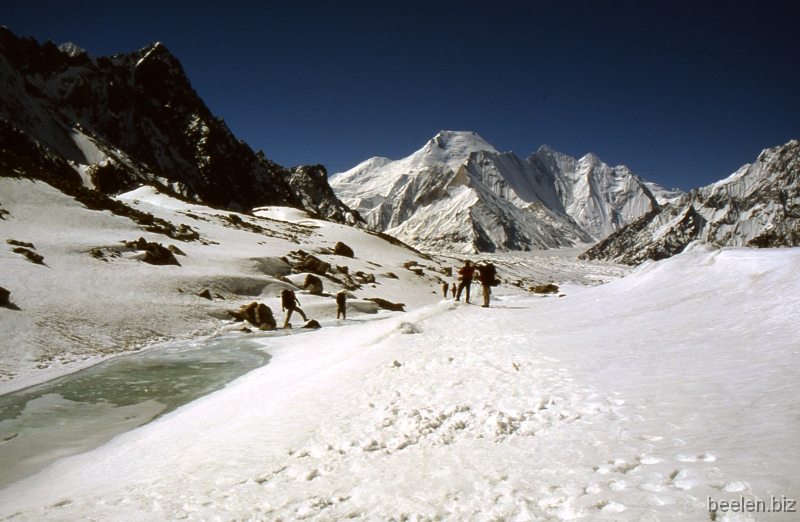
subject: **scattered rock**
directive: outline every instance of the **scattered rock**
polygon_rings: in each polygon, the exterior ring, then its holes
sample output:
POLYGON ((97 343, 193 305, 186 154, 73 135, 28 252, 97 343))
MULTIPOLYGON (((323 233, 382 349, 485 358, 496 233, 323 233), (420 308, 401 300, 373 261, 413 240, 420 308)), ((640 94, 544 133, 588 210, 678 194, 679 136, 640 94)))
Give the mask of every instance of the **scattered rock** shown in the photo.
POLYGON ((4 306, 8 304, 9 302, 10 295, 10 291, 2 287, 0 287, 0 306, 4 306))
POLYGON ((412 260, 405 262, 403 265, 404 268, 410 269, 410 268, 418 265, 419 264, 415 261, 412 260))
POLYGON ((346 257, 353 258, 354 254, 352 248, 341 242, 337 242, 334 247, 333 252, 334 255, 338 255, 346 257))
POLYGON ((445 275, 449 277, 452 277, 453 273, 452 274, 453 267, 451 267, 447 266, 449 267, 444 267, 441 272, 445 275))
POLYGON ((346 266, 335 265, 335 268, 339 273, 344 274, 348 274, 349 272, 349 267, 345 265, 346 266))
POLYGON ((424 270, 421 268, 409 268, 409 270, 416 274, 418 276, 423 276, 424 274, 424 270))
POLYGON ((146 252, 145 257, 141 260, 149 264, 158 265, 172 265, 181 266, 170 249, 158 243, 146 241, 142 236, 138 240, 134 241, 125 242, 126 247, 146 252))
POLYGON ((375 277, 373 273, 369 273, 367 274, 366 275, 366 282, 369 283, 375 283, 375 277))
POLYGON ((212 297, 210 292, 207 288, 197 295, 200 297, 210 300, 212 300, 212 297))
POLYGON ((214 296, 214 297, 218 299, 225 300, 224 296, 220 295, 219 293, 215 293, 214 296))
POLYGON ((7 238, 6 243, 11 245, 29 248, 31 249, 35 249, 34 245, 32 243, 20 241, 12 239, 8 239, 7 238))
POLYGON ((316 295, 321 295, 323 292, 323 284, 322 280, 318 277, 312 274, 308 274, 304 281, 304 289, 311 294, 316 295))
POLYGON ((167 247, 169 251, 176 255, 186 256, 186 254, 176 246, 170 243, 167 247))
POLYGON ((321 328, 321 325, 315 320, 314 319, 307 321, 302 327, 302 328, 313 329, 317 329, 321 328))
POLYGON ((559 292, 557 295, 557 297, 562 297, 566 296, 566 294, 562 292, 559 292))
POLYGON ((536 286, 532 289, 534 293, 547 294, 556 294, 560 291, 557 285, 551 283, 551 284, 542 285, 536 286))
POLYGON ((106 262, 109 260, 105 257, 105 253, 99 248, 94 248, 89 251, 89 254, 93 257, 99 260, 106 262))
POLYGON ((396 360, 394 360, 392 364, 394 368, 395 367, 401 367, 402 365, 401 363, 396 360))
POLYGON ((300 262, 299 268, 303 271, 309 272, 320 275, 325 275, 329 271, 331 266, 330 264, 319 259, 312 255, 307 255, 303 260, 301 264, 300 262))
POLYGON ((247 333, 251 333, 252 331, 251 329, 245 326, 240 329, 240 331, 247 333))
POLYGON ((27 258, 31 262, 38 264, 44 265, 43 261, 44 257, 41 255, 26 248, 21 247, 13 248, 13 252, 20 254, 27 258))
POLYGON ((254 326, 262 330, 270 330, 275 329, 277 325, 271 310, 266 304, 253 302, 252 303, 242 306, 238 312, 229 311, 228 313, 238 320, 245 320, 254 326))
POLYGON ((376 303, 380 308, 392 311, 396 311, 405 312, 403 303, 393 303, 384 299, 380 298, 364 298, 364 300, 370 301, 376 303))
POLYGON ((399 279, 399 277, 395 274, 392 272, 386 272, 384 275, 384 277, 394 279, 399 279))

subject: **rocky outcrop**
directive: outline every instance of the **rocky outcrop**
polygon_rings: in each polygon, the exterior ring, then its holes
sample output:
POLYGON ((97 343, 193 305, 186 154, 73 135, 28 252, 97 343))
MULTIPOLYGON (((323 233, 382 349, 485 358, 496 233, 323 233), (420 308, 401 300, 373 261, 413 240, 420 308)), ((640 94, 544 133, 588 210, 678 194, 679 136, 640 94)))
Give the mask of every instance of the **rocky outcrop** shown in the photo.
POLYGON ((380 308, 392 311, 396 311, 403 312, 405 311, 403 303, 393 303, 384 299, 380 298, 364 298, 364 300, 370 301, 376 303, 380 308))
POLYGON ((743 167, 729 177, 711 185, 694 190, 659 209, 650 212, 602 241, 579 257, 583 259, 609 260, 635 265, 647 260, 663 259, 681 252, 692 242, 697 241, 721 247, 728 246, 779 247, 800 245, 800 142, 792 141, 785 145, 763 151, 755 163, 743 167))
MULTIPOLYGON (((343 222, 356 222, 361 218, 337 199, 327 182, 327 175, 323 166, 281 167, 233 136, 223 119, 215 117, 193 89, 179 61, 161 43, 154 43, 138 51, 107 57, 95 57, 68 48, 60 49, 50 41, 40 45, 36 40, 15 37, 7 28, 0 28, 0 114, 0 142, 28 141, 25 147, 1 147, 4 154, 23 156, 32 163, 103 194, 116 194, 144 184, 154 184, 163 191, 212 206, 243 210, 269 205, 284 205, 305 209, 323 218, 343 222)), ((26 176, 37 174, 26 169, 15 174, 26 176)))
POLYGON ((331 266, 329 263, 323 261, 312 255, 307 255, 297 266, 298 269, 320 275, 325 275, 330 270, 331 266))
POLYGON ((551 284, 540 285, 533 288, 533 292, 539 294, 557 294, 559 291, 559 287, 556 285, 551 283, 551 284))
POLYGON ((141 237, 135 241, 130 241, 125 243, 126 247, 145 252, 145 255, 142 259, 143 262, 154 265, 172 265, 181 266, 170 249, 158 243, 147 241, 141 237))
POLYGON ((354 257, 354 252, 351 247, 342 242, 337 242, 334 247, 333 254, 336 255, 352 258, 354 257))
POLYGON ((304 281, 304 289, 309 293, 315 295, 321 295, 323 292, 323 284, 322 280, 318 277, 312 274, 308 274, 304 281))
POLYGON ((2 287, 0 287, 0 306, 5 306, 9 303, 10 295, 10 291, 2 287))
POLYGON ((251 302, 250 304, 242 306, 238 312, 230 311, 228 312, 236 321, 246 321, 262 330, 272 330, 276 328, 277 324, 274 318, 271 308, 262 303, 251 302))

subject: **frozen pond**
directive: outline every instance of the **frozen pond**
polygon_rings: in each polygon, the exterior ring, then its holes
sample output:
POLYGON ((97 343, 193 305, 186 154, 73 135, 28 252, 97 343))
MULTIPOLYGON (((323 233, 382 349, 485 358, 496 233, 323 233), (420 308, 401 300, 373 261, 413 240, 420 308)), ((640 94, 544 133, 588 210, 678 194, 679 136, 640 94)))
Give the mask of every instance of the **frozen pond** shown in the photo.
POLYGON ((267 363, 270 356, 262 351, 264 345, 237 337, 227 336, 200 342, 192 341, 179 342, 131 355, 112 359, 70 375, 0 397, 0 487, 30 475, 60 458, 90 450, 107 442, 118 434, 131 430, 183 405, 221 388, 238 377, 267 363))

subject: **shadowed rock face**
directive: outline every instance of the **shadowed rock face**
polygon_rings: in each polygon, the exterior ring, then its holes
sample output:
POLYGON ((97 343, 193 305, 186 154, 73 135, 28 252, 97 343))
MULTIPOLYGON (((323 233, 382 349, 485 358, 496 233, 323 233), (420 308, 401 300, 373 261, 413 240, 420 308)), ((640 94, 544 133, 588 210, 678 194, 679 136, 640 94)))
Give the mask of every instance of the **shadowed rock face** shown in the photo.
POLYGON ((95 58, 73 47, 61 50, 51 42, 41 45, 33 39, 16 38, 8 29, 0 27, 0 121, 0 152, 4 155, 12 151, 57 170, 60 176, 79 178, 78 167, 83 171, 82 183, 105 194, 116 194, 147 183, 212 206, 245 211, 257 206, 282 205, 305 209, 327 219, 343 222, 360 219, 337 199, 328 185, 326 171, 321 165, 297 167, 289 170, 274 163, 233 136, 223 119, 214 117, 194 90, 179 61, 159 42, 132 53, 95 58), (22 142, 24 147, 13 147, 14 142, 22 142))
POLYGON ((755 163, 745 166, 726 179, 691 192, 657 210, 650 212, 602 241, 579 257, 583 259, 612 260, 634 265, 647 261, 663 259, 681 252, 693 241, 700 241, 718 246, 787 247, 800 245, 800 142, 792 141, 785 145, 763 151, 755 163))

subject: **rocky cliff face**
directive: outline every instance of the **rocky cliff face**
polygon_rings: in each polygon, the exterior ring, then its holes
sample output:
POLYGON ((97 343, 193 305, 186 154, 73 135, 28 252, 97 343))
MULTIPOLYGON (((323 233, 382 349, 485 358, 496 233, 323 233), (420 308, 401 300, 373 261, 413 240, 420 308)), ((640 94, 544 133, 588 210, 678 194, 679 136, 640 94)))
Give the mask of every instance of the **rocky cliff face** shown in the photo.
POLYGON ((695 190, 665 205, 662 209, 650 212, 602 241, 581 256, 585 259, 599 259, 619 261, 628 264, 638 264, 649 259, 658 260, 682 252, 690 242, 699 241, 722 247, 727 246, 778 247, 800 245, 800 142, 792 141, 785 145, 763 151, 754 164, 744 166, 729 177, 711 185, 695 190))
POLYGON ((41 45, 34 40, 17 38, 7 28, 0 28, 0 146, 5 164, 37 163, 58 170, 58 177, 77 176, 85 187, 110 195, 129 190, 143 183, 157 185, 166 190, 209 205, 239 210, 268 205, 283 205, 306 209, 325 218, 342 222, 357 219, 335 196, 328 185, 324 166, 300 167, 289 170, 277 165, 235 138, 221 118, 214 117, 193 89, 178 60, 159 42, 132 53, 95 58, 70 43, 59 47, 50 42, 41 45))

